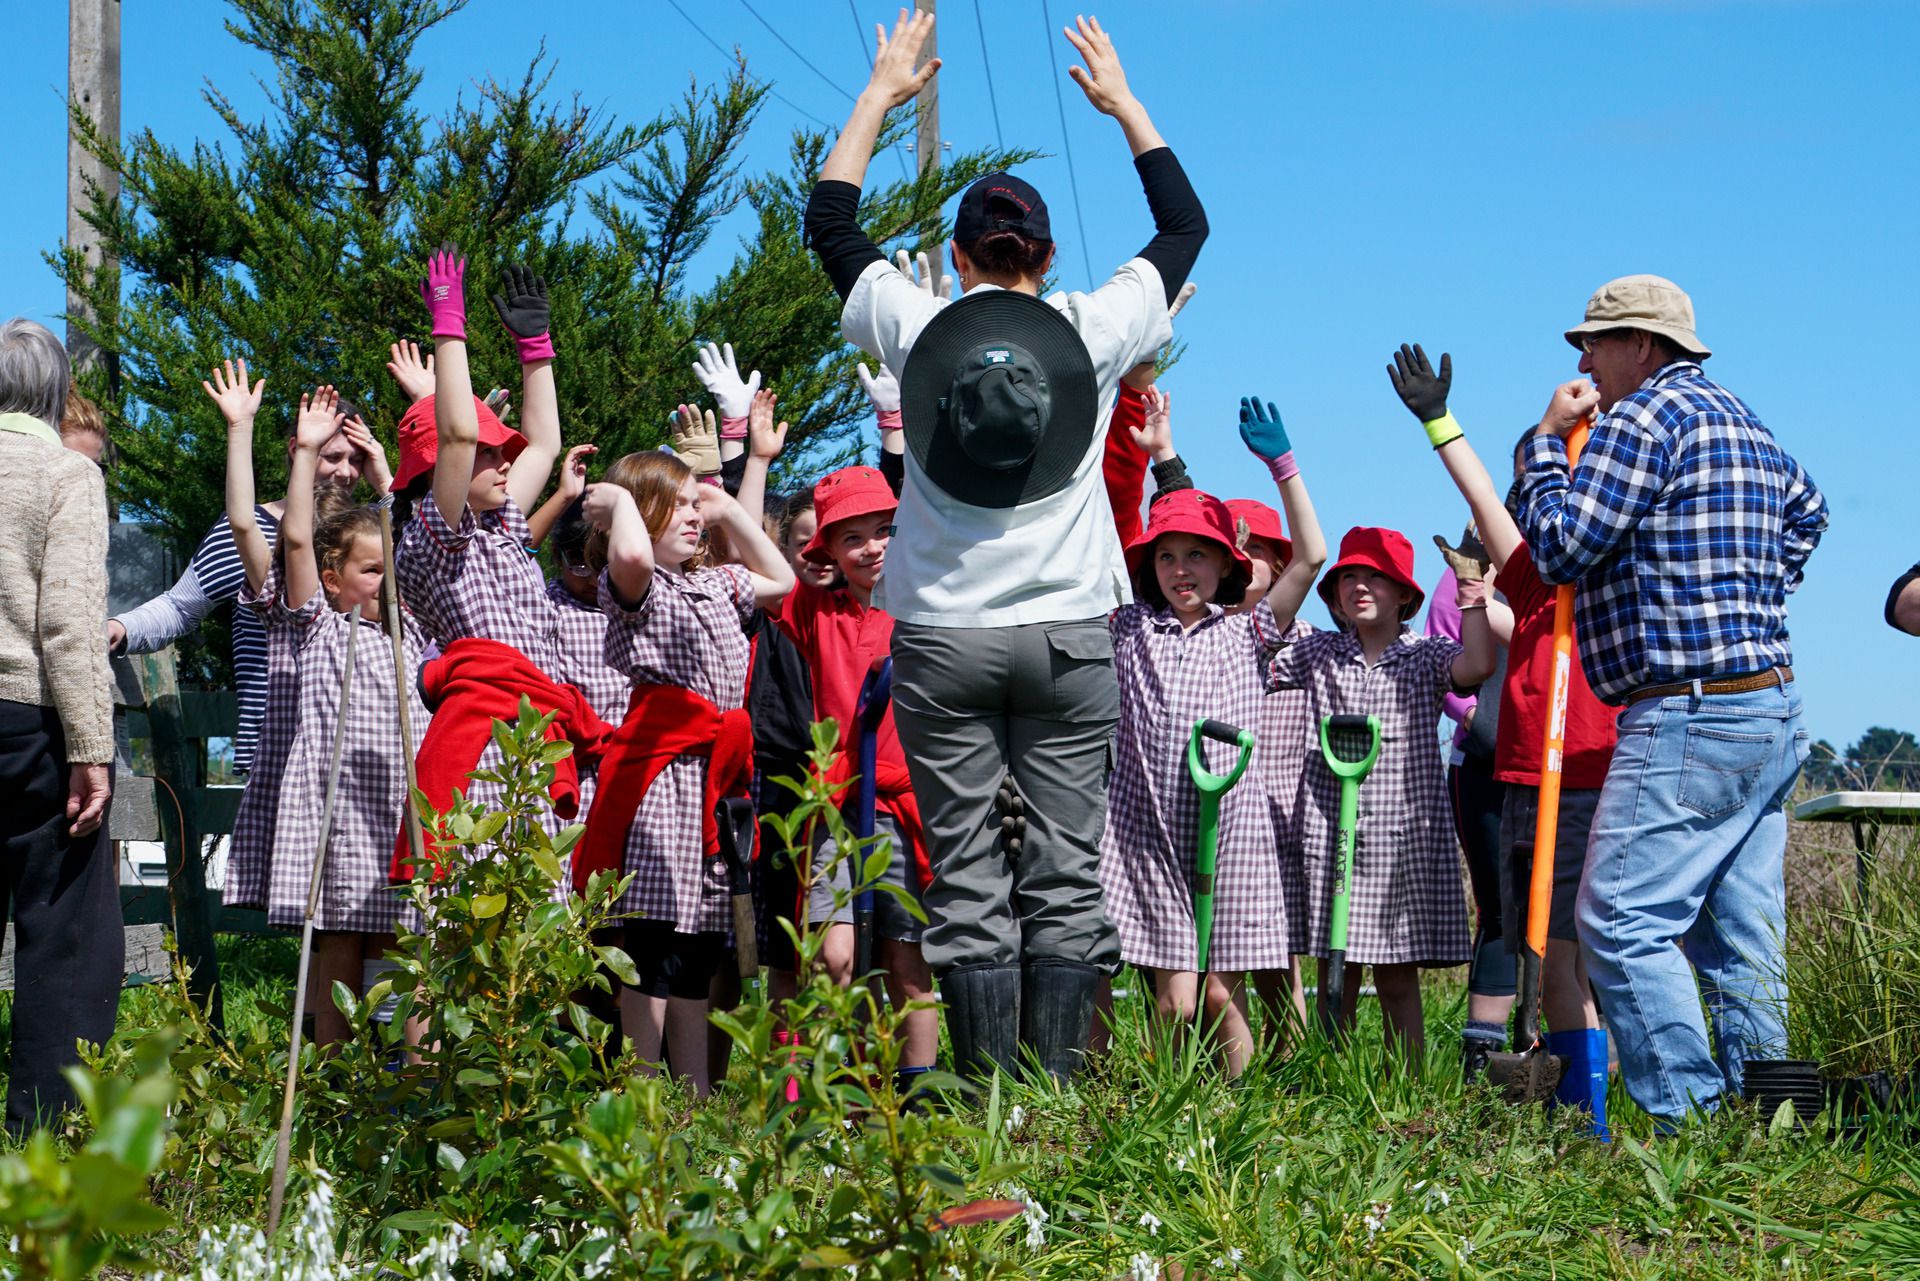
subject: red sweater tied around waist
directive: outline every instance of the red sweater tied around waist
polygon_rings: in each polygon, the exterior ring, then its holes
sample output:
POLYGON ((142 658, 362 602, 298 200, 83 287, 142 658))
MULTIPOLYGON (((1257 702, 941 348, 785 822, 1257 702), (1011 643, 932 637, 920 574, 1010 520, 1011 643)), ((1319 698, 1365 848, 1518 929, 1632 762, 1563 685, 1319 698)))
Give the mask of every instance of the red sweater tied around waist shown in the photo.
MULTIPOLYGON (((514 646, 477 638, 463 638, 448 645, 439 657, 421 668, 422 695, 434 713, 417 755, 417 784, 430 806, 443 811, 466 792, 470 778, 491 740, 493 721, 516 722, 523 694, 540 714, 558 713, 544 734, 548 741, 572 741, 577 755, 556 762, 549 793, 556 812, 567 820, 577 816, 579 799, 578 755, 595 756, 612 728, 595 715, 585 697, 573 686, 556 682, 514 646)), ((391 868, 393 880, 412 879, 411 854, 403 826, 396 842, 391 868)), ((429 832, 426 852, 433 859, 436 847, 429 832)))
POLYGON ((753 767, 753 743, 750 718, 744 708, 721 712, 713 702, 684 687, 659 684, 636 685, 625 720, 602 744, 596 796, 583 837, 573 855, 574 888, 583 893, 595 872, 618 870, 624 865, 627 837, 648 789, 671 760, 690 755, 708 759, 702 827, 705 854, 716 857, 720 851, 715 809, 722 797, 748 795, 753 767))

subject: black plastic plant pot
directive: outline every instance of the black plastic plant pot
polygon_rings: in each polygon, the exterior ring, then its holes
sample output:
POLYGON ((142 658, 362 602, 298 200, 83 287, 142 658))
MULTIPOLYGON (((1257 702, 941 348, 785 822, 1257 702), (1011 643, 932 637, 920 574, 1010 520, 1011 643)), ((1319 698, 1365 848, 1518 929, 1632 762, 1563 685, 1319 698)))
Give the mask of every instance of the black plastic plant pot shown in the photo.
POLYGON ((1849 1123, 1863 1121, 1870 1113, 1890 1111, 1894 1096, 1892 1080, 1884 1070, 1827 1081, 1828 1105, 1838 1120, 1849 1123))
POLYGON ((1750 1060, 1744 1065, 1743 1095, 1755 1108, 1764 1122, 1771 1124, 1781 1107, 1790 1102, 1794 1105, 1794 1128, 1803 1129, 1827 1106, 1827 1085, 1821 1076, 1817 1062, 1806 1060, 1750 1060))

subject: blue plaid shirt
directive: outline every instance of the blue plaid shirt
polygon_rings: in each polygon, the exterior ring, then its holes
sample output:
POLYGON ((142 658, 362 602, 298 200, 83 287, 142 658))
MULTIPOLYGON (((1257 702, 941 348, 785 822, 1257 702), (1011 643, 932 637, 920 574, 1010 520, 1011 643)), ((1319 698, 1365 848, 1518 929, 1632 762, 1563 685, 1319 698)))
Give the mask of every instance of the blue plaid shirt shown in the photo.
POLYGON ((1580 660, 1596 695, 1618 704, 1637 687, 1758 672, 1792 663, 1785 598, 1801 584, 1803 568, 1828 523, 1826 502, 1810 478, 1745 404, 1706 376, 1698 363, 1684 360, 1670 364, 1616 404, 1597 424, 1571 477, 1563 440, 1537 435, 1526 447, 1518 520, 1542 578, 1549 583, 1577 582, 1576 625, 1580 660))

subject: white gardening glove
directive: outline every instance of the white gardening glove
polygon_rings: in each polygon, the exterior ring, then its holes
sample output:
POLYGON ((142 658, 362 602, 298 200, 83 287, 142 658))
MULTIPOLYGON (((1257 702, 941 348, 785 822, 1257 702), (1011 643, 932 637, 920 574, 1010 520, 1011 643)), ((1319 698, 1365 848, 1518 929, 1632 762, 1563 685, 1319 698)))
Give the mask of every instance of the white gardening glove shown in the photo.
POLYGON ((1168 310, 1168 320, 1174 319, 1194 295, 1197 290, 1197 284, 1189 280, 1180 288, 1168 310))
POLYGON ((951 299, 953 278, 942 270, 937 270, 924 251, 911 259, 905 249, 897 251, 895 260, 898 271, 934 299, 951 299))
POLYGON ((898 412, 901 406, 901 388, 895 376, 883 365, 877 374, 870 370, 863 362, 856 366, 859 381, 878 414, 898 412))
POLYGON ((753 395, 761 386, 761 374, 757 369, 743 381, 730 342, 723 346, 710 343, 699 351, 693 370, 698 380, 716 402, 723 420, 739 419, 743 425, 751 411, 753 395))

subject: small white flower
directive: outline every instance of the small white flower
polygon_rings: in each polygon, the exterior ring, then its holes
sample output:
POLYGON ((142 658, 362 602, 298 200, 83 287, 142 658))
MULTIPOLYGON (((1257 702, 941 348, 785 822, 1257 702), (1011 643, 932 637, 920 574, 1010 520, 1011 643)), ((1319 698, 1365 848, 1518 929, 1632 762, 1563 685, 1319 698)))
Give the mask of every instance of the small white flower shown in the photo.
POLYGON ((823 1178, 827 1180, 831 1180, 836 1177, 839 1171, 839 1167, 831 1163, 823 1163, 821 1167, 821 1173, 823 1178))
POLYGON ((1462 1236, 1458 1251, 1459 1257, 1464 1258, 1473 1254, 1475 1250, 1475 1245, 1468 1239, 1462 1236))
POLYGON ((1386 1226, 1392 1207, 1391 1202, 1373 1202, 1363 1220, 1370 1240, 1386 1226))
POLYGON ((1129 1262, 1129 1281, 1160 1281, 1160 1263, 1148 1252, 1140 1252, 1132 1256, 1129 1262))
POLYGON ((1018 1132, 1024 1125, 1027 1118, 1027 1113, 1023 1106, 1016 1104, 1011 1109, 1004 1121, 1004 1127, 1007 1134, 1012 1135, 1018 1132))
POLYGON ((1141 1214, 1138 1221, 1141 1226, 1147 1229, 1150 1235, 1156 1235, 1162 1221, 1149 1211, 1141 1214))

